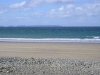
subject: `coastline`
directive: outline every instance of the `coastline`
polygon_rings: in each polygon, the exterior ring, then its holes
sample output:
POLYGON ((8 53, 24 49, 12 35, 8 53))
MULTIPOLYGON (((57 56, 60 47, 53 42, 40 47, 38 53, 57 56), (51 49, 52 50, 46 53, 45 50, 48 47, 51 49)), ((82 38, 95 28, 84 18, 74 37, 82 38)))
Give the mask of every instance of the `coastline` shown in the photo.
POLYGON ((99 43, 100 45, 100 38, 98 37, 95 37, 91 38, 0 38, 0 42, 14 42, 18 43, 16 42, 20 43, 24 42, 22 43, 34 43, 38 42, 41 43, 41 42, 45 43, 49 42, 48 43, 52 42, 50 43, 99 43))
POLYGON ((71 43, 65 42, 0 42, 0 57, 23 57, 28 58, 32 57, 39 58, 67 58, 71 59, 69 58, 74 59, 87 59, 100 60, 99 57, 100 59, 100 44, 96 43, 73 43, 69 42, 71 43))

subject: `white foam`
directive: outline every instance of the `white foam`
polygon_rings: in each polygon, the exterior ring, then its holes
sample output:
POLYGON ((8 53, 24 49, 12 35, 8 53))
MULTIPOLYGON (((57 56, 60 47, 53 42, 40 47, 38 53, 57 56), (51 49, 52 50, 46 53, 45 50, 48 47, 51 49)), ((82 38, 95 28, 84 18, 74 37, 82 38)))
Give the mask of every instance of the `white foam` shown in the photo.
POLYGON ((96 39, 100 39, 100 37, 99 36, 95 36, 92 38, 96 39))
POLYGON ((0 41, 3 42, 76 42, 89 43, 100 43, 100 39, 98 38, 93 38, 91 39, 87 38, 83 39, 77 38, 0 38, 0 41))

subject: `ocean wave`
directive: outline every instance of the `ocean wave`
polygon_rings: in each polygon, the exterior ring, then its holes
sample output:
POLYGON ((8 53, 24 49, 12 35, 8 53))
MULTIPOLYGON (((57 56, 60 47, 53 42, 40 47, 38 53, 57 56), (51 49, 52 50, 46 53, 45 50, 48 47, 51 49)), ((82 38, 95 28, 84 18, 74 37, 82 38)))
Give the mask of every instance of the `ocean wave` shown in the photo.
POLYGON ((100 39, 100 36, 95 36, 92 38, 96 39, 100 39))
POLYGON ((85 43, 100 43, 100 38, 90 38, 92 39, 88 38, 81 39, 79 38, 0 38, 0 42, 78 42, 82 43, 80 42, 85 43))

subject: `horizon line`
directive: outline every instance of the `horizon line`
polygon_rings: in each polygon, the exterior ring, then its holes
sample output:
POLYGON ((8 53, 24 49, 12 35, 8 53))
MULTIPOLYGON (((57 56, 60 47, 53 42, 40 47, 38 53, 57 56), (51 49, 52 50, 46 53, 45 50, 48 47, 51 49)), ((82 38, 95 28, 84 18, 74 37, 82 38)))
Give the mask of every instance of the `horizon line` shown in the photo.
POLYGON ((59 26, 55 25, 57 26, 0 26, 1 27, 100 27, 100 26, 59 26))

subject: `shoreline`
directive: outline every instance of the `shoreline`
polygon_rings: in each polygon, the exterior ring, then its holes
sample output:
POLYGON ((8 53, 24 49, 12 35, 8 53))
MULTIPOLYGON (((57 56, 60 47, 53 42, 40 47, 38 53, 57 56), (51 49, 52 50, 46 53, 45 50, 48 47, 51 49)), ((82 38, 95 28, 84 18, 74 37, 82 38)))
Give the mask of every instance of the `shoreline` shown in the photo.
POLYGON ((21 42, 23 43, 19 42, 0 42, 0 57, 24 57, 28 58, 32 57, 39 58, 66 58, 71 59, 69 58, 76 59, 87 59, 100 60, 99 57, 100 59, 100 44, 94 43, 69 43, 63 42, 65 43, 61 42, 61 43, 56 42, 58 43, 50 42, 38 42, 34 43, 30 42, 31 43, 27 42, 29 43, 21 42))
POLYGON ((54 42, 61 43, 96 43, 100 44, 100 38, 99 37, 95 37, 93 38, 0 38, 0 42, 17 42, 22 43, 20 42, 27 43, 33 43, 37 42, 41 43, 41 42, 45 43, 49 42, 48 43, 52 42, 50 43, 56 43, 54 42))

